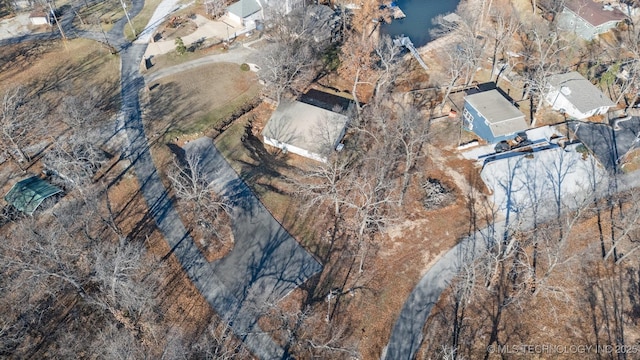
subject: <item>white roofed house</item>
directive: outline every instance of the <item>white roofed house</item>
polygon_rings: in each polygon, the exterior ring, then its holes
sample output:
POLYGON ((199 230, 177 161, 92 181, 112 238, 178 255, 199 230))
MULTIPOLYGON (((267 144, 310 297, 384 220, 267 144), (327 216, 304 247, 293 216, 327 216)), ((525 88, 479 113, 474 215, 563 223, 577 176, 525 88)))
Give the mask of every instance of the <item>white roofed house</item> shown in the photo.
POLYGON ((574 71, 569 73, 553 75, 548 78, 545 100, 554 110, 562 112, 574 119, 585 119, 597 115, 605 114, 615 103, 611 100, 600 90, 588 80, 578 73, 574 71))
POLYGON ((252 30, 256 28, 256 21, 261 21, 263 18, 263 10, 261 4, 256 0, 240 0, 227 7, 227 14, 230 20, 235 23, 244 27, 248 30, 252 30))
POLYGON ((262 133, 264 142, 270 145, 295 154, 321 162, 326 162, 328 157, 336 148, 344 136, 349 120, 348 116, 313 105, 297 101, 281 101, 277 108, 267 123, 262 133))

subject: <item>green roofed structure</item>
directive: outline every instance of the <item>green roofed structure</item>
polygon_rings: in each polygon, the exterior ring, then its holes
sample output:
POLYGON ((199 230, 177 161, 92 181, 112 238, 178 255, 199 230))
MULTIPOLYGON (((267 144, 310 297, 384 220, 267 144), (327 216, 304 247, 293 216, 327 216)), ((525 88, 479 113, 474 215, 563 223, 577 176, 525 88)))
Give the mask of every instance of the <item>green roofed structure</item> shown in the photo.
POLYGON ((46 198, 47 198, 63 191, 55 186, 36 176, 32 176, 20 181, 15 184, 4 197, 6 201, 17 209, 26 214, 31 215, 46 198))

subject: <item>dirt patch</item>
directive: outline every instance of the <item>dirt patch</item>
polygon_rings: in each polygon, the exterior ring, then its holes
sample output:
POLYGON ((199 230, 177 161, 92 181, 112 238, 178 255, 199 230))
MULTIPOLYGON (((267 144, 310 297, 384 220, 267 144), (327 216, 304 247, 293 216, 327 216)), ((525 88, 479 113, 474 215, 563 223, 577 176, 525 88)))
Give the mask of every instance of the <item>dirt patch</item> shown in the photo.
POLYGON ((158 31, 157 35, 160 38, 156 38, 155 41, 162 40, 174 40, 179 37, 183 37, 192 33, 197 29, 197 25, 191 20, 185 17, 179 16, 174 16, 168 20, 166 25, 163 26, 161 30, 158 31))
MULTIPOLYGON (((118 0, 105 0, 93 4, 89 6, 84 6, 79 9, 78 16, 74 18, 74 26, 82 30, 101 32, 102 31, 110 31, 114 23, 125 16, 124 13, 121 2, 118 0)), ((123 1, 128 6, 132 6, 131 1, 123 1)))

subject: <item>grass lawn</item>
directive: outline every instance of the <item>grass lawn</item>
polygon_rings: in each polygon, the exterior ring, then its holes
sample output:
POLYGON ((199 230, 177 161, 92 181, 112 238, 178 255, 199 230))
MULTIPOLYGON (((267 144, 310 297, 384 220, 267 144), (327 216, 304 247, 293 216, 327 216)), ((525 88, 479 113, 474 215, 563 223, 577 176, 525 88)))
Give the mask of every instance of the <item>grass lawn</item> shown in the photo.
MULTIPOLYGON (((116 21, 125 16, 122 6, 119 0, 108 0, 96 3, 89 6, 83 6, 79 11, 78 16, 74 20, 74 25, 82 29, 92 31, 100 31, 100 26, 105 33, 111 29, 116 21)), ((132 5, 130 0, 126 0, 125 3, 129 8, 132 5)))
MULTIPOLYGON (((141 31, 145 28, 152 16, 157 7, 161 2, 163 0, 145 0, 144 6, 138 15, 131 19, 136 34, 140 34, 141 31)), ((134 40, 135 38, 128 23, 126 24, 124 30, 125 37, 129 40, 134 40)))
POLYGON ((144 72, 146 74, 151 74, 161 69, 174 66, 183 63, 211 55, 221 54, 227 52, 228 50, 222 48, 222 45, 213 45, 205 49, 198 49, 194 51, 188 51, 183 55, 179 55, 175 50, 168 53, 159 55, 154 55, 152 59, 153 66, 144 72))
POLYGON ((43 43, 27 43, 4 47, 0 59, 0 94, 10 88, 19 85, 32 86, 37 91, 47 97, 54 97, 60 89, 82 92, 91 87, 97 87, 114 99, 112 106, 115 110, 119 105, 119 56, 111 54, 105 46, 95 41, 84 39, 68 40, 65 46, 62 41, 55 41, 43 43))
POLYGON ((217 63, 182 72, 162 78, 156 84, 151 84, 150 99, 148 110, 147 123, 148 130, 155 132, 161 132, 170 137, 205 132, 216 126, 244 104, 258 96, 259 88, 256 77, 254 73, 241 71, 239 65, 228 63, 217 63))

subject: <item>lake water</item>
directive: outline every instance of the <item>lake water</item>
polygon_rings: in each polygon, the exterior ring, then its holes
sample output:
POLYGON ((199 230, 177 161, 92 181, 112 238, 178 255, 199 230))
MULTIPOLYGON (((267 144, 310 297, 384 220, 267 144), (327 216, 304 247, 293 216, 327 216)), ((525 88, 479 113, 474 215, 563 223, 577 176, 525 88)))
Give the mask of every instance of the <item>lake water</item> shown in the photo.
POLYGON ((381 28, 382 33, 386 33, 393 38, 397 36, 404 35, 409 37, 416 47, 423 46, 431 40, 429 31, 433 26, 432 19, 438 15, 454 12, 460 1, 458 0, 397 0, 396 3, 406 14, 406 18, 399 20, 395 20, 390 24, 383 24, 381 28))

